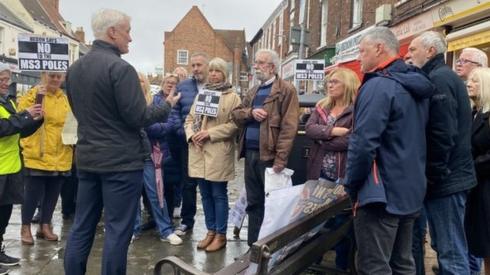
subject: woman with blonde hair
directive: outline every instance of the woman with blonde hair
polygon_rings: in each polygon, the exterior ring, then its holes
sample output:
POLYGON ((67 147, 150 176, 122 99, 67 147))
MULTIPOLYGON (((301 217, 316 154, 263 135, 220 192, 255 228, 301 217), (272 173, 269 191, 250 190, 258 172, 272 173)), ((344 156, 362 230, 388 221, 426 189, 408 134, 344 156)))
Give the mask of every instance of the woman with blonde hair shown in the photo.
POLYGON ((226 236, 228 217, 228 205, 227 182, 234 179, 235 175, 234 163, 235 147, 235 139, 238 129, 231 117, 231 111, 241 103, 240 98, 229 83, 227 79, 228 73, 227 64, 222 58, 213 58, 208 65, 208 82, 204 85, 204 90, 210 90, 214 94, 206 95, 198 94, 185 121, 185 127, 186 137, 189 144, 189 158, 188 162, 189 176, 197 179, 199 185, 205 217, 205 223, 208 231, 205 237, 198 243, 197 248, 210 252, 217 251, 226 245, 226 236), (197 101, 209 101, 219 104, 215 112, 207 115, 197 111, 197 101))
POLYGON ((325 81, 326 93, 326 97, 318 102, 315 109, 306 124, 306 135, 315 141, 311 151, 310 157, 307 163, 307 179, 317 179, 321 177, 334 181, 344 176, 348 137, 352 127, 353 115, 353 104, 355 96, 360 85, 360 82, 356 74, 352 70, 345 68, 335 68, 328 76, 325 81))
MULTIPOLYGON (((352 129, 353 123, 353 108, 355 96, 360 85, 360 81, 354 71, 346 68, 335 68, 328 76, 325 81, 326 93, 326 97, 318 102, 315 109, 306 124, 306 135, 314 141, 307 163, 307 179, 317 180, 321 178, 334 182, 341 178, 345 175, 348 142, 348 137, 352 129)), ((350 244, 353 234, 351 233, 337 244, 335 248, 336 252, 336 267, 345 271, 348 267, 348 257, 350 244)), ((343 215, 338 215, 331 221, 335 224, 342 223, 347 218, 343 215)))
POLYGON ((36 103, 42 103, 44 112, 44 123, 34 134, 26 138, 21 139, 22 152, 25 168, 25 179, 24 202, 22 206, 22 218, 21 237, 22 243, 30 245, 34 243, 31 232, 31 221, 39 201, 41 200, 41 216, 36 237, 51 241, 58 241, 58 236, 52 230, 50 223, 57 201, 63 183, 71 173, 73 153, 72 145, 63 145, 61 135, 67 115, 71 110, 66 96, 60 87, 65 77, 64 73, 52 72, 42 72, 41 77, 41 83, 29 90, 27 94, 19 99, 19 109, 22 110, 36 103))
MULTIPOLYGON (((161 122, 152 125, 143 130, 141 134, 145 142, 148 154, 145 160, 143 172, 144 191, 149 201, 153 218, 155 222, 162 242, 167 242, 173 245, 181 245, 183 240, 174 233, 167 205, 165 193, 168 191, 164 187, 164 182, 167 176, 162 169, 168 151, 165 147, 164 141, 161 140, 165 134, 163 129, 165 123, 161 122)), ((139 72, 139 77, 143 92, 147 101, 147 105, 157 104, 161 104, 165 97, 160 101, 156 102, 157 95, 152 98, 150 85, 146 76, 139 72)), ((132 236, 136 239, 140 233, 141 211, 137 210, 135 226, 132 236)))
POLYGON ((478 184, 469 194, 466 208, 465 227, 469 251, 474 256, 484 258, 485 274, 490 274, 490 123, 489 119, 490 115, 490 68, 476 68, 469 74, 467 83, 468 93, 473 102, 476 113, 475 112, 472 128, 472 150, 478 184))

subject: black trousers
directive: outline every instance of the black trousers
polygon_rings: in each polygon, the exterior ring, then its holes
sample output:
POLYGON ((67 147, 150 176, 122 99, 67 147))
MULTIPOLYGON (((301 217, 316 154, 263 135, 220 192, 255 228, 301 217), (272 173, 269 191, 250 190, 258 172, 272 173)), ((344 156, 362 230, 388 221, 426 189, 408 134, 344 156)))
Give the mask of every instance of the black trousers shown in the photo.
POLYGON ((259 151, 247 150, 245 157, 245 167, 244 172, 245 184, 247 199, 247 206, 246 211, 248 215, 249 224, 248 229, 248 237, 247 244, 250 246, 257 241, 264 215, 265 197, 264 187, 265 169, 268 167, 272 167, 274 161, 261 161, 260 158, 259 151))
POLYGON ((384 204, 373 203, 362 207, 357 210, 357 214, 354 219, 354 228, 358 250, 358 274, 363 275, 380 274, 409 275, 407 274, 415 275, 415 263, 412 254, 412 241, 414 221, 419 214, 407 215, 394 215, 387 212, 384 204))
POLYGON ((7 204, 5 205, 0 205, 0 247, 1 247, 3 240, 3 235, 4 235, 6 231, 6 227, 8 226, 12 211, 13 205, 11 204, 7 204))
POLYGON ((22 225, 30 224, 39 202, 41 201, 41 215, 40 224, 49 224, 51 220, 60 192, 62 183, 66 180, 64 176, 25 176, 24 204, 22 206, 22 225))

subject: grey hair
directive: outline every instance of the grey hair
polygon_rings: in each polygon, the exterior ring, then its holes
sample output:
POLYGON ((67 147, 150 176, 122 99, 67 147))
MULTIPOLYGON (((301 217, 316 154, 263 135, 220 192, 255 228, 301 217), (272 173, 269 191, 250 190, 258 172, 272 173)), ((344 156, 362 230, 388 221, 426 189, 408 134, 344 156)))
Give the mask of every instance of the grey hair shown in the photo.
POLYGON ((389 51, 393 54, 398 54, 399 50, 399 42, 395 35, 393 33, 389 28, 382 26, 378 26, 380 27, 375 27, 372 29, 368 31, 361 37, 360 41, 367 39, 370 41, 374 42, 381 43, 387 47, 389 51))
POLYGON ((195 57, 201 56, 202 57, 206 60, 206 63, 209 63, 209 56, 204 52, 197 52, 193 53, 190 57, 191 59, 195 57))
POLYGON ((270 57, 271 61, 271 62, 274 66, 274 73, 278 73, 278 72, 280 65, 279 57, 277 53, 277 52, 274 51, 270 49, 260 49, 256 52, 255 56, 257 56, 260 54, 266 54, 270 57))
POLYGON ((438 32, 432 31, 427 31, 423 33, 417 38, 419 38, 422 45, 425 49, 428 49, 433 46, 436 51, 436 54, 445 53, 447 50, 447 44, 446 40, 442 34, 438 32))
POLYGON ((486 53, 481 50, 476 48, 471 47, 469 48, 464 48, 462 51, 462 53, 466 52, 472 55, 474 59, 474 60, 471 61, 478 62, 483 67, 485 68, 488 67, 488 58, 486 54, 486 53))
POLYGON ((105 37, 107 29, 111 27, 114 27, 126 21, 130 22, 131 18, 128 15, 124 13, 117 10, 111 9, 101 9, 95 13, 92 17, 91 22, 93 32, 96 39, 102 39, 105 37))

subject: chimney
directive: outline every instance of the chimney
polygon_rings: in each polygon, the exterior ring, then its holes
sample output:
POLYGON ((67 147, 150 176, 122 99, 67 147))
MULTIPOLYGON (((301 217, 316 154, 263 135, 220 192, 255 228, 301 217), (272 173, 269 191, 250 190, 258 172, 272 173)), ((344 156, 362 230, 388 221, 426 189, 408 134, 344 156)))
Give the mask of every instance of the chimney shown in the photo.
POLYGON ((83 27, 77 27, 75 33, 76 34, 74 34, 78 41, 84 44, 85 44, 85 33, 83 29, 83 27))

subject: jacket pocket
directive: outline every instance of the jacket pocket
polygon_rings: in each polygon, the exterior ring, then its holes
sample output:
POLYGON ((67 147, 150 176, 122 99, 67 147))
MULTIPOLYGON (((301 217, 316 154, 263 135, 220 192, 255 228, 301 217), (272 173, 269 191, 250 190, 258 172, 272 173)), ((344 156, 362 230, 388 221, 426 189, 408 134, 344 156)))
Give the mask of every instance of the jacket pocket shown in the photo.
POLYGON ((269 123, 268 134, 268 142, 267 147, 268 145, 269 150, 274 151, 276 143, 277 143, 280 130, 281 121, 281 117, 278 115, 274 115, 273 117, 272 115, 268 122, 269 123))

